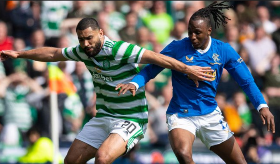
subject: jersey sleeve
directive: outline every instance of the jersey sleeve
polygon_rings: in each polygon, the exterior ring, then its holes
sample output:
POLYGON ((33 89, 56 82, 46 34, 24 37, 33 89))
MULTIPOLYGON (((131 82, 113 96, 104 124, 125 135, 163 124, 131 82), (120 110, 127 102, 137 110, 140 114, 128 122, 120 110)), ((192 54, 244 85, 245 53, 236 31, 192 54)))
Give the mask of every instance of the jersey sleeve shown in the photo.
POLYGON ((136 45, 132 44, 122 41, 118 41, 118 43, 117 41, 113 47, 112 52, 112 54, 113 56, 116 61, 119 61, 124 64, 129 63, 140 63, 141 59, 142 56, 145 50, 145 48, 140 47, 136 45))
POLYGON ((81 61, 79 56, 77 52, 78 47, 79 49, 79 44, 78 46, 68 47, 62 49, 62 52, 63 56, 69 60, 76 61, 81 61))
POLYGON ((267 107, 267 104, 264 99, 259 89, 255 83, 253 78, 248 68, 241 57, 239 55, 229 44, 226 44, 224 48, 225 60, 225 68, 235 80, 244 91, 249 98, 252 103, 257 110, 260 110, 261 107, 267 107))
MULTIPOLYGON (((131 81, 132 83, 136 83, 138 86, 135 87, 141 88, 142 87, 148 82, 152 79, 156 77, 164 68, 153 64, 149 64, 136 75, 131 81)), ((170 57, 173 57, 174 54, 176 54, 174 49, 176 46, 174 44, 174 40, 173 42, 166 46, 161 52, 163 54, 170 57)))

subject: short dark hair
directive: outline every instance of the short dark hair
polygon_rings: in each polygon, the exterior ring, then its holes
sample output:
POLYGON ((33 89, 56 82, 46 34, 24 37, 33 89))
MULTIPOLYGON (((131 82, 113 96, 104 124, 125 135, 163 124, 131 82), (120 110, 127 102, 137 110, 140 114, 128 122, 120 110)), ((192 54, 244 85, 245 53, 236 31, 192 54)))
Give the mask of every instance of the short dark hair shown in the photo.
POLYGON ((89 27, 91 27, 93 31, 94 30, 99 30, 100 28, 98 22, 93 18, 82 18, 84 19, 80 20, 76 28, 76 32, 78 30, 84 30, 88 28, 89 27))
POLYGON ((208 28, 209 27, 211 27, 211 22, 210 15, 212 14, 215 24, 215 29, 217 26, 218 28, 221 22, 223 26, 228 23, 227 22, 226 19, 229 20, 230 20, 229 18, 224 15, 221 11, 224 9, 234 8, 233 7, 232 5, 224 5, 225 1, 223 2, 217 3, 216 1, 214 2, 208 6, 197 11, 191 16, 190 20, 192 20, 203 19, 207 21, 208 28))

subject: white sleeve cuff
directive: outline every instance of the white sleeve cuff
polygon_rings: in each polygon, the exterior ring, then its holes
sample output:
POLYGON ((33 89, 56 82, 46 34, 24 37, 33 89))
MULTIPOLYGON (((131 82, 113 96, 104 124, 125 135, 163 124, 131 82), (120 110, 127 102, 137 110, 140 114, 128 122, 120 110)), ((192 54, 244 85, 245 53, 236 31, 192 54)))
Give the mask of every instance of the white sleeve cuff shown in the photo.
POLYGON ((133 82, 128 82, 130 83, 134 85, 135 85, 136 89, 136 92, 138 90, 139 86, 137 83, 133 82))
POLYGON ((268 109, 268 105, 266 104, 260 104, 257 109, 259 113, 259 110, 264 107, 267 107, 268 109))

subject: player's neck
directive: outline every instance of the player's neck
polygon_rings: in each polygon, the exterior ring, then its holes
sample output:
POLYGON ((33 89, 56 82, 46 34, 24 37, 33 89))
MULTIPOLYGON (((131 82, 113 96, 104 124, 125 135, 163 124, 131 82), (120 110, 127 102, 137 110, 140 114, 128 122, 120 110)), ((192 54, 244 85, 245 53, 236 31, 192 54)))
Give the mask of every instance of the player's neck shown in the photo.
POLYGON ((205 50, 208 46, 210 42, 210 36, 209 36, 206 41, 205 43, 201 48, 201 50, 205 50))

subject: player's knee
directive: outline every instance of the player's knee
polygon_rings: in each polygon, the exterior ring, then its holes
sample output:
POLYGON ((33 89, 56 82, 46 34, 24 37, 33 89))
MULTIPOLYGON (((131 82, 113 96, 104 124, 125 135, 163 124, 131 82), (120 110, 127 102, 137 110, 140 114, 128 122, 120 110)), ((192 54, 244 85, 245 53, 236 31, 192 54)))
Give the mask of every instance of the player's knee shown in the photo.
POLYGON ((176 156, 180 162, 189 164, 189 163, 193 163, 192 154, 191 152, 185 149, 176 149, 174 152, 176 156))
POLYGON ((71 159, 71 157, 67 155, 64 159, 64 164, 77 164, 77 161, 76 163, 74 159, 71 159))
POLYGON ((110 160, 112 160, 110 155, 107 153, 102 151, 98 151, 96 154, 95 159, 95 163, 98 164, 107 164, 113 162, 110 160))
POLYGON ((77 159, 72 156, 67 154, 65 158, 64 159, 64 164, 78 164, 85 163, 77 159))

